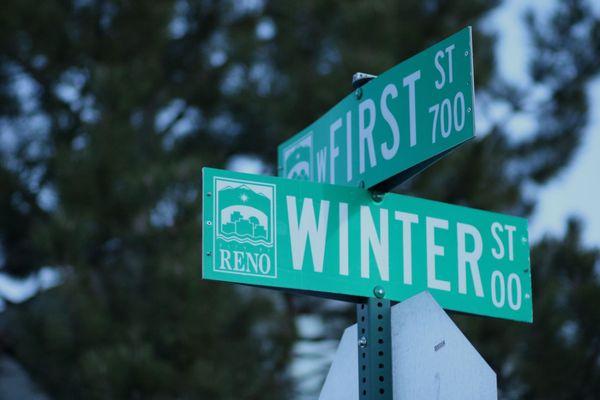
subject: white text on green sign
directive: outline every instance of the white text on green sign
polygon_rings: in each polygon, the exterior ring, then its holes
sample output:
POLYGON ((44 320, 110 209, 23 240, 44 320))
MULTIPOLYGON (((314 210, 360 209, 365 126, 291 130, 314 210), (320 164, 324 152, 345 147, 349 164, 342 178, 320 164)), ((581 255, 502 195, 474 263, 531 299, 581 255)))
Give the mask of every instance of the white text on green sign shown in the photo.
POLYGON ((435 159, 474 136, 473 101, 473 80, 471 30, 469 26, 443 41, 405 61, 384 73, 344 99, 314 123, 278 147, 280 176, 292 178, 350 186, 362 186, 369 188, 387 180, 398 180, 398 174, 411 168, 400 181, 417 172, 435 159))
POLYGON ((427 289, 444 308, 466 312, 524 321, 532 321, 531 284, 527 223, 525 219, 389 193, 378 203, 363 189, 243 174, 204 168, 203 189, 204 193, 203 278, 240 283, 365 297, 372 296, 374 287, 382 286, 387 298, 400 301, 427 289))

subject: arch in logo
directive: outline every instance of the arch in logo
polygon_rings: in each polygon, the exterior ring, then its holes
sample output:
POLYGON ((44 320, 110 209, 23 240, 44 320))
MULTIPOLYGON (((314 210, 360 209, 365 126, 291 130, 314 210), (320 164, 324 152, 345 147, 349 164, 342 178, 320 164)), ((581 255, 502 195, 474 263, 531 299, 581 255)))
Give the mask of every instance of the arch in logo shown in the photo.
POLYGON ((312 180, 312 158, 313 148, 312 131, 286 149, 284 151, 284 176, 291 179, 312 180))

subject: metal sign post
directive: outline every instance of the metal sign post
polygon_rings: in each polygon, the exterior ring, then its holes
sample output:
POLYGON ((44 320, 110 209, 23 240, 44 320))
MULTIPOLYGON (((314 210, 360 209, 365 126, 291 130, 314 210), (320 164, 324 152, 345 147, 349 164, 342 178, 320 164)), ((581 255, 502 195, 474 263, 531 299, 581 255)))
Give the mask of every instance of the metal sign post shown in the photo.
MULTIPOLYGON (((392 382, 391 331, 391 300, 383 299, 385 292, 382 287, 376 286, 372 292, 377 298, 367 297, 364 302, 357 305, 358 358, 359 400, 393 400, 392 382)), ((374 75, 358 72, 352 76, 352 85, 357 90, 362 86, 377 77, 374 75)))
MULTIPOLYGON (((393 396, 392 386, 391 323, 390 301, 382 298, 368 298, 365 303, 357 304, 358 354, 359 400, 392 400, 393 396)), ((382 289, 377 287, 375 293, 384 294, 382 289)))

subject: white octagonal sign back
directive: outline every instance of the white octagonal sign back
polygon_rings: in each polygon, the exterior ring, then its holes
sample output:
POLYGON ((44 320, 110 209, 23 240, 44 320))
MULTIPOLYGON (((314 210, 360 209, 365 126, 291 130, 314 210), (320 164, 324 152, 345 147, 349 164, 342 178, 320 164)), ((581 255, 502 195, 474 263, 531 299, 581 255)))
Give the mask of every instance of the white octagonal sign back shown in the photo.
MULTIPOLYGON (((423 292, 391 308, 392 359, 393 369, 393 391, 395 400, 497 400, 496 374, 494 372, 443 310, 427 292, 423 292)), ((358 362, 356 325, 352 325, 345 330, 319 398, 321 400, 358 400, 358 362)))

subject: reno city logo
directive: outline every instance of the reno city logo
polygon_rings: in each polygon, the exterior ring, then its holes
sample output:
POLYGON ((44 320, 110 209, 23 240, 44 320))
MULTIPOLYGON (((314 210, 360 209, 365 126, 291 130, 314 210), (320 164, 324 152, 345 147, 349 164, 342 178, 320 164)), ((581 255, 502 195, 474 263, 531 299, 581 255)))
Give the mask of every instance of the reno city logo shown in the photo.
POLYGON ((216 193, 214 208, 216 216, 215 257, 214 271, 247 275, 277 278, 276 251, 275 240, 277 236, 275 230, 275 186, 273 185, 242 180, 215 178, 215 189, 216 193))
POLYGON ((284 172, 283 176, 290 179, 297 179, 311 181, 313 180, 312 171, 313 147, 313 134, 312 131, 305 136, 301 138, 283 151, 283 164, 284 172))

